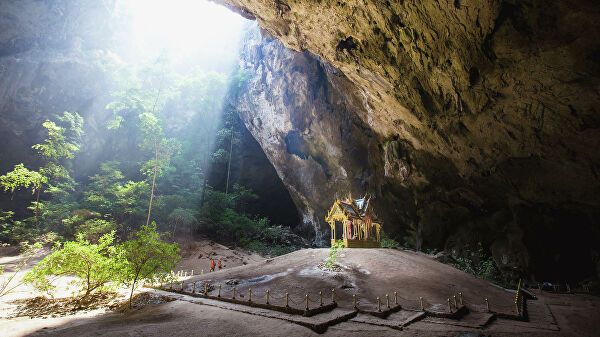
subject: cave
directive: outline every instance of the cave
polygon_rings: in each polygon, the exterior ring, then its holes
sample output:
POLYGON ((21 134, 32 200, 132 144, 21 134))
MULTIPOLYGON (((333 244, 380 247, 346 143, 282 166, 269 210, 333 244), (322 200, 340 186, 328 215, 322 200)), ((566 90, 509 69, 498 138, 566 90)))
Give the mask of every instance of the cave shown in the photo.
MULTIPOLYGON (((415 335, 427 335, 426 323, 447 326, 444 320, 457 320, 478 333, 518 335, 526 332, 514 320, 536 324, 552 335, 585 335, 595 330, 588 325, 600 288, 600 82, 599 4, 591 0, 557 1, 389 1, 187 0, 165 1, 121 0, 4 0, 0 5, 0 232, 1 256, 26 256, 28 241, 43 244, 48 255, 54 242, 74 242, 83 234, 90 244, 100 244, 102 235, 113 235, 115 245, 128 242, 153 225, 163 243, 179 244, 181 260, 169 275, 170 286, 150 284, 158 291, 173 292, 173 277, 184 294, 192 279, 211 289, 200 293, 207 301, 239 282, 239 296, 281 284, 301 290, 303 277, 313 277, 305 285, 321 289, 338 288, 341 296, 334 310, 356 311, 348 322, 391 328, 416 326, 415 335), (335 200, 357 200, 368 197, 382 227, 381 248, 350 248, 340 255, 326 218, 335 200), (423 301, 405 305, 423 316, 391 326, 387 315, 398 318, 403 309, 390 306, 389 299, 397 285, 381 277, 392 265, 408 273, 389 277, 414 288, 401 290, 432 297, 430 310, 423 301), (516 293, 514 313, 494 308, 505 296, 488 285, 516 293), (479 304, 463 303, 461 286, 478 289, 479 304), (363 309, 343 293, 364 298, 365 305, 380 306, 388 295, 384 310, 363 309), (431 285, 429 272, 451 278, 443 286, 431 285), (589 309, 558 309, 560 301, 589 309), (224 273, 208 262, 225 263, 224 273), (187 275, 187 266, 196 266, 194 277, 187 275), (378 283, 382 294, 365 286, 378 283)), ((290 318, 296 324, 320 334, 339 323, 310 323, 290 318)), ((297 297, 307 296, 303 315, 311 316, 309 294, 290 293, 297 297)), ((12 259, 6 270, 19 273, 12 259)), ((64 331, 77 335, 77 327, 67 326, 64 331)), ((230 303, 238 305, 234 289, 230 303)), ((207 334, 229 333, 215 329, 207 334)))

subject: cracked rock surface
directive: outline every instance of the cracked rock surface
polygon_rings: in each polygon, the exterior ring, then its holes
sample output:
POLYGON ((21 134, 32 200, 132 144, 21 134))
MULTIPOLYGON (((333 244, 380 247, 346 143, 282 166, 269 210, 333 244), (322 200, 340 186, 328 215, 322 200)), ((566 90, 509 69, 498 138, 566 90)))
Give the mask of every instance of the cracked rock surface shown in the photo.
POLYGON ((265 37, 278 39, 285 47, 297 51, 292 60, 284 49, 269 41, 259 55, 245 49, 253 70, 260 75, 249 87, 262 95, 246 100, 241 109, 248 128, 259 141, 301 210, 314 228, 323 230, 323 213, 338 193, 373 194, 386 231, 403 235, 418 248, 446 247, 450 252, 459 252, 475 242, 482 242, 492 251, 496 264, 509 273, 532 273, 541 278, 575 278, 597 273, 600 199, 599 159, 600 47, 597 37, 599 7, 591 1, 419 1, 328 1, 218 0, 244 16, 257 21, 265 37), (551 270, 562 269, 561 276, 551 270))

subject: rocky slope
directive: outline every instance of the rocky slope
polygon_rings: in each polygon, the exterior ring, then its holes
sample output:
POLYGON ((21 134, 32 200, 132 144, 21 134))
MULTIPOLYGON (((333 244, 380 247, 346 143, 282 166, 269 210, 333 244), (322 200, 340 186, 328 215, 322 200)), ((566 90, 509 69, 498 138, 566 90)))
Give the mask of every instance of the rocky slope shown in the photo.
POLYGON ((323 210, 342 192, 373 193, 388 232, 408 232, 417 247, 442 247, 458 252, 470 243, 481 241, 492 250, 497 264, 507 271, 530 272, 541 278, 578 278, 598 270, 600 189, 599 171, 600 119, 598 112, 600 75, 598 6, 590 1, 521 2, 505 1, 325 1, 219 0, 246 17, 257 20, 265 35, 279 40, 286 47, 303 52, 291 56, 275 45, 249 50, 250 68, 259 75, 241 109, 248 127, 261 144, 308 221, 321 229, 323 210), (309 55, 310 51, 334 67, 328 67, 309 55))

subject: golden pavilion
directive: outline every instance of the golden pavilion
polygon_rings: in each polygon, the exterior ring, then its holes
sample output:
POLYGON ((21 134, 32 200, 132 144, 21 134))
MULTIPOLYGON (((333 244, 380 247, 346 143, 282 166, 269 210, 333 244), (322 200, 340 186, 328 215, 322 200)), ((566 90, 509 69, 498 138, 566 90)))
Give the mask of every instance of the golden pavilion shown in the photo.
POLYGON ((381 240, 381 224, 375 221, 377 217, 369 206, 370 198, 365 197, 361 199, 353 199, 350 197, 344 200, 339 199, 334 202, 325 219, 329 224, 331 228, 331 240, 332 246, 338 239, 342 239, 344 247, 349 248, 379 248, 381 240))

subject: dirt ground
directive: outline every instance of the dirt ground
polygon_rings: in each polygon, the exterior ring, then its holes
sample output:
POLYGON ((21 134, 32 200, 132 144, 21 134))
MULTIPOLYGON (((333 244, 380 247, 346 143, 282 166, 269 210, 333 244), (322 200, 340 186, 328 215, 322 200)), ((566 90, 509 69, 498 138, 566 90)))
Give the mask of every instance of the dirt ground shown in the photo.
MULTIPOLYGON (((199 287, 206 281, 213 286, 212 295, 221 283, 222 296, 231 296, 234 284, 236 288, 236 298, 246 299, 251 288, 254 301, 263 301, 267 288, 271 291, 271 303, 282 304, 284 293, 288 291, 294 307, 303 307, 305 293, 309 293, 311 306, 318 305, 318 291, 324 293, 324 303, 330 303, 331 289, 335 289, 340 311, 352 307, 352 295, 357 295, 359 306, 363 308, 375 308, 377 295, 383 299, 387 293, 393 302, 393 293, 397 291, 399 302, 408 312, 419 310, 419 297, 423 297, 428 310, 444 310, 448 298, 461 291, 470 312, 460 320, 425 318, 404 327, 400 330, 381 325, 361 323, 359 317, 329 327, 324 335, 332 336, 596 336, 600 330, 600 299, 596 296, 581 294, 556 294, 534 291, 539 298, 527 301, 528 322, 500 319, 489 321, 480 312, 487 296, 491 310, 508 313, 513 311, 514 293, 435 261, 427 255, 408 251, 385 249, 347 249, 341 260, 342 272, 326 272, 316 267, 327 255, 328 249, 308 249, 271 259, 239 250, 234 250, 208 241, 183 243, 182 258, 178 270, 195 271, 195 276, 185 278, 185 287, 190 292, 194 280, 199 287), (207 272, 212 257, 223 260, 225 269, 211 273, 207 272), (206 272, 198 276, 198 269, 206 272)), ((177 294, 169 301, 157 301, 123 313, 101 308, 71 315, 44 318, 14 317, 15 305, 10 303, 15 299, 35 296, 31 289, 25 287, 0 300, 0 336, 46 335, 76 336, 91 335, 116 336, 130 335, 141 336, 246 336, 250 335, 271 336, 313 336, 318 334, 308 328, 245 306, 235 305, 225 308, 206 300, 177 294)), ((169 292, 142 289, 153 296, 169 296, 169 292)), ((16 257, 2 257, 0 263, 15 262, 16 257)), ((66 279, 61 282, 61 294, 67 295, 66 279)))

